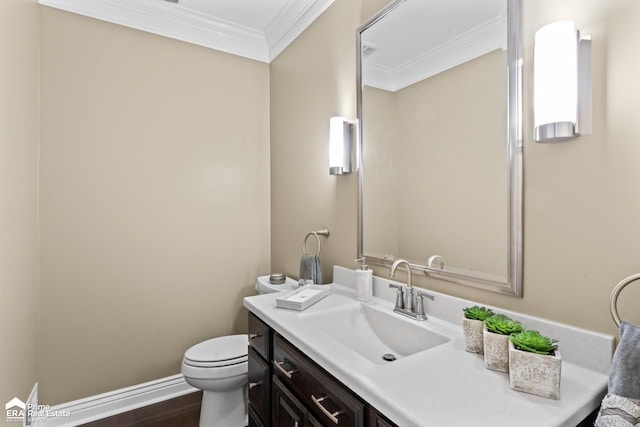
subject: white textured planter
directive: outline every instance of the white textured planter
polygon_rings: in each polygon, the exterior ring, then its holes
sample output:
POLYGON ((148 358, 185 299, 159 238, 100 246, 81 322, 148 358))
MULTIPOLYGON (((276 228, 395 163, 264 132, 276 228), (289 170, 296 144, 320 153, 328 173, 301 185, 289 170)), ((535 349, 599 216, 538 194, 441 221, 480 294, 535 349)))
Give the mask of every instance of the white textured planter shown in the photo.
POLYGON ((483 354, 484 352, 483 336, 484 322, 480 320, 471 319, 463 318, 463 329, 465 340, 465 349, 467 352, 483 354))
POLYGON ((503 335, 489 332, 484 325, 483 330, 484 356, 485 367, 488 369, 504 372, 509 372, 509 339, 508 335, 503 335))
POLYGON ((509 340, 509 365, 510 385, 512 389, 551 399, 559 399, 560 395, 561 367, 561 354, 557 349, 554 355, 541 355, 516 349, 514 345, 509 340))

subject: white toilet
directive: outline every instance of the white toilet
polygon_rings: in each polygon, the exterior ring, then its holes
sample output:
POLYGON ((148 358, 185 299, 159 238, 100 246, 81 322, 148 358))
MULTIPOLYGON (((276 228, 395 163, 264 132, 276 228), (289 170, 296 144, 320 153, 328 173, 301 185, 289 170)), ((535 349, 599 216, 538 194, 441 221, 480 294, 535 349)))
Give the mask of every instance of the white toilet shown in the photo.
MULTIPOLYGON (((248 336, 243 334, 218 337, 200 343, 193 346, 186 351, 182 362, 181 371, 187 383, 203 391, 200 419, 200 427, 239 427, 247 425, 247 408, 246 387, 248 375, 247 358, 248 336)), ((257 294, 270 293, 294 289, 298 286, 298 282, 287 277, 284 284, 270 284, 270 276, 262 276, 257 278, 256 285, 257 294)))

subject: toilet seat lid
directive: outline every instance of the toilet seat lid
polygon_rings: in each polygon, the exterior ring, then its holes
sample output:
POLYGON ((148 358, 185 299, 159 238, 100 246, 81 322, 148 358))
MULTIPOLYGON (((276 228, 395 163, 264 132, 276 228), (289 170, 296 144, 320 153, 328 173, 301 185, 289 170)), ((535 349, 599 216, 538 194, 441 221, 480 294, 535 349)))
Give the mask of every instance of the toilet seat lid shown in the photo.
POLYGON ((186 351, 184 356, 185 362, 197 366, 209 365, 218 366, 225 366, 240 363, 247 360, 248 337, 245 333, 240 335, 232 335, 215 338, 202 342, 193 346, 186 351))

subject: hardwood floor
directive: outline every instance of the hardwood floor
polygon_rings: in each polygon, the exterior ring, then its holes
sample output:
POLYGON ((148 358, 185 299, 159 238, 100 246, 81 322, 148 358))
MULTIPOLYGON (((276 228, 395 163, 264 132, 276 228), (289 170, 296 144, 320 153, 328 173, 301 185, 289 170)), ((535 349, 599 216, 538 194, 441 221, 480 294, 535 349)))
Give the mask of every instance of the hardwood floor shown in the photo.
POLYGON ((200 391, 194 393, 127 412, 103 419, 84 424, 81 427, 198 427, 199 423, 202 392, 200 391))

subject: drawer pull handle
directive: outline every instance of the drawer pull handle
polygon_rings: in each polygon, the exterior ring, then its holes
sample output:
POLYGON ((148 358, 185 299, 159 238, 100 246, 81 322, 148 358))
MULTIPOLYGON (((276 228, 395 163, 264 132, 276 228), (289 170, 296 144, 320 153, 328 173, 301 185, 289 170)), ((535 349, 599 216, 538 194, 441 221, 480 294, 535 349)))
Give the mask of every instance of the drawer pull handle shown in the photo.
POLYGON ((282 366, 286 363, 286 361, 280 362, 278 362, 274 360, 273 364, 275 368, 288 378, 291 379, 293 374, 299 371, 293 370, 289 371, 285 370, 282 366))
POLYGON ((262 381, 258 381, 260 382, 249 382, 248 389, 249 387, 249 391, 250 390, 256 387, 261 385, 262 383, 262 381))
POLYGON ((322 404, 321 402, 329 398, 328 396, 324 396, 319 398, 317 398, 313 395, 311 395, 311 398, 314 403, 322 412, 324 414, 335 424, 339 424, 339 419, 338 421, 337 416, 343 413, 345 411, 339 411, 332 413, 327 410, 322 404))
POLYGON ((255 338, 263 336, 260 334, 254 334, 250 333, 249 335, 249 339, 252 340, 255 338))

